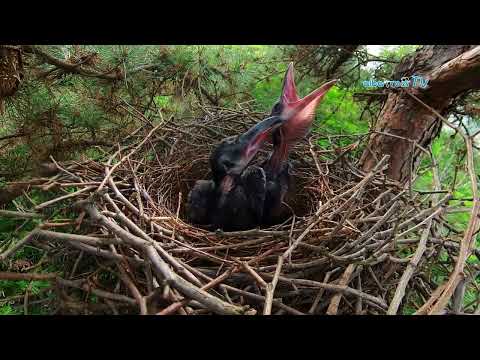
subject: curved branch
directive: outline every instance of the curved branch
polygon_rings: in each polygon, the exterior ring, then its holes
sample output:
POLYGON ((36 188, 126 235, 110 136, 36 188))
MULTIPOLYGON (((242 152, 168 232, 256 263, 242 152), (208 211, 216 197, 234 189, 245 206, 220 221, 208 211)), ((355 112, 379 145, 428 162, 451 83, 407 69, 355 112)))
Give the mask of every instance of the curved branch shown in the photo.
POLYGON ((112 81, 120 80, 124 78, 123 72, 119 69, 117 69, 113 72, 102 73, 94 70, 82 68, 81 63, 77 64, 64 61, 57 58, 40 49, 39 47, 31 45, 24 45, 22 49, 26 52, 31 53, 36 55, 45 62, 58 68, 62 70, 67 73, 74 73, 85 76, 99 78, 112 81))

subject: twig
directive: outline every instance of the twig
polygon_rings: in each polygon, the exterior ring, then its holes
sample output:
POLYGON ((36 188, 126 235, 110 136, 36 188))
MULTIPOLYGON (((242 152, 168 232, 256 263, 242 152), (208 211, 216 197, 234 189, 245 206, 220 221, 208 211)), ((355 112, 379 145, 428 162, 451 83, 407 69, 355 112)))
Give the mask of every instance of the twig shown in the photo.
POLYGON ((10 210, 0 210, 0 216, 9 217, 19 219, 29 219, 42 218, 43 214, 36 213, 30 212, 8 211, 10 210))
POLYGON ((154 271, 160 276, 164 278, 168 284, 172 285, 186 296, 198 301, 215 312, 221 314, 241 314, 244 312, 242 308, 228 304, 200 289, 175 274, 158 254, 154 247, 151 246, 149 242, 138 237, 126 231, 99 213, 97 209, 90 203, 84 203, 84 208, 91 218, 97 221, 128 243, 138 248, 146 253, 152 263, 154 271))
MULTIPOLYGON (((325 289, 324 288, 320 288, 313 302, 311 307, 308 312, 310 314, 315 314, 316 310, 321 299, 325 291, 325 289)), ((328 283, 329 280, 331 276, 335 271, 336 270, 333 270, 326 273, 324 278, 323 283, 328 283)))
POLYGON ((130 151, 127 155, 123 157, 114 165, 106 171, 106 174, 100 185, 98 187, 96 191, 98 193, 102 190, 106 183, 110 178, 115 169, 127 159, 131 156, 142 147, 145 143, 158 128, 163 125, 161 122, 160 124, 153 128, 145 137, 140 143, 135 146, 135 148, 130 151))
POLYGON ((83 193, 91 190, 95 188, 95 186, 89 186, 72 193, 68 194, 45 202, 34 207, 36 208, 33 208, 37 211, 56 203, 61 201, 75 197, 83 193))
POLYGON ((263 315, 269 315, 271 314, 273 298, 274 298, 274 293, 280 274, 283 263, 285 259, 282 255, 278 257, 277 267, 272 280, 270 283, 266 284, 266 294, 264 310, 263 315))
MULTIPOLYGON (((335 315, 337 314, 339 305, 342 298, 342 294, 338 293, 333 296, 330 302, 330 304, 327 310, 326 314, 329 315, 335 315)), ((343 286, 347 286, 350 281, 351 276, 355 269, 356 265, 354 264, 349 264, 342 275, 338 284, 338 285, 343 286)))
POLYGON ((395 294, 391 302, 387 312, 388 315, 395 315, 397 312, 403 298, 405 294, 405 290, 407 285, 411 278, 426 249, 426 245, 432 224, 432 219, 430 218, 426 224, 426 226, 422 234, 419 244, 412 260, 408 263, 406 268, 396 289, 395 294))
POLYGON ((55 279, 57 278, 57 274, 53 273, 35 274, 37 273, 24 273, 4 272, 0 272, 0 279, 3 280, 50 280, 55 279))
MULTIPOLYGON (((218 285, 229 277, 233 271, 233 269, 229 269, 215 279, 212 280, 201 288, 201 290, 205 290, 205 291, 214 287, 218 285)), ((191 301, 189 300, 182 300, 181 302, 177 302, 172 304, 166 308, 161 311, 156 314, 158 315, 167 315, 172 313, 179 309, 181 307, 186 305, 191 301)))
POLYGON ((140 292, 136 286, 130 278, 121 264, 117 264, 117 268, 119 269, 120 273, 120 277, 124 283, 125 283, 138 304, 140 309, 140 314, 143 315, 147 315, 147 309, 146 300, 144 296, 142 296, 140 292))
POLYGON ((36 230, 33 230, 33 231, 27 234, 23 239, 19 241, 13 246, 2 253, 0 255, 0 261, 3 261, 13 254, 19 249, 36 238, 36 230))
MULTIPOLYGON (((343 194, 342 195, 344 196, 349 193, 362 189, 373 177, 376 172, 382 167, 384 163, 388 160, 389 156, 385 155, 369 173, 360 183, 343 194)), ((313 221, 304 231, 283 254, 284 258, 287 258, 310 231, 322 218, 318 217, 317 220, 313 221)), ((331 199, 325 204, 320 207, 317 211, 315 215, 319 216, 322 212, 329 204, 334 199, 338 197, 338 195, 331 199)))
POLYGON ((250 267, 247 262, 243 262, 239 261, 238 262, 247 272, 247 273, 251 275, 253 279, 257 282, 259 286, 265 289, 267 288, 267 283, 250 267))

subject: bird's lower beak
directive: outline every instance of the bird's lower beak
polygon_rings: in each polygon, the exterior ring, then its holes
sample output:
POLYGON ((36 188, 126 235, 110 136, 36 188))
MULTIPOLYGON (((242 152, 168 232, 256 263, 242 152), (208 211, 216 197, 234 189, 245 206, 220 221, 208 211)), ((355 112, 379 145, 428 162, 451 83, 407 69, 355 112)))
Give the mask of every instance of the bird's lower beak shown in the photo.
POLYGON ((306 136, 310 128, 314 118, 315 111, 327 92, 333 87, 338 80, 333 80, 326 83, 321 86, 302 99, 298 99, 295 92, 293 81, 289 81, 294 77, 288 77, 285 82, 282 98, 283 109, 282 110, 281 117, 284 122, 282 129, 284 133, 283 141, 289 146, 291 146, 306 136))
MULTIPOLYGON (((289 102, 285 102, 284 109, 282 113, 282 118, 286 120, 293 118, 308 119, 310 120, 314 113, 316 108, 330 88, 334 86, 338 80, 333 80, 324 84, 303 98, 299 99, 289 102)), ((284 92, 288 93, 289 85, 288 82, 284 88, 284 92)), ((292 86, 294 87, 294 83, 292 86)))

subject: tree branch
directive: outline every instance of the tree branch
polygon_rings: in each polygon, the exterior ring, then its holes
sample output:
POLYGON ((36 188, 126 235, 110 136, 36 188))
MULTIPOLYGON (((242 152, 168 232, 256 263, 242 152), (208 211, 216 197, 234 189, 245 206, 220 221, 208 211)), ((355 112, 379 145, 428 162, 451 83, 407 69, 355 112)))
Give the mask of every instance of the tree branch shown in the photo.
POLYGON ((119 69, 117 69, 113 72, 102 73, 94 70, 84 68, 79 64, 70 63, 59 59, 53 56, 42 50, 38 46, 28 45, 24 45, 23 48, 24 52, 32 53, 36 55, 45 62, 58 68, 62 70, 67 73, 73 73, 85 76, 99 78, 112 81, 124 79, 124 73, 119 69))

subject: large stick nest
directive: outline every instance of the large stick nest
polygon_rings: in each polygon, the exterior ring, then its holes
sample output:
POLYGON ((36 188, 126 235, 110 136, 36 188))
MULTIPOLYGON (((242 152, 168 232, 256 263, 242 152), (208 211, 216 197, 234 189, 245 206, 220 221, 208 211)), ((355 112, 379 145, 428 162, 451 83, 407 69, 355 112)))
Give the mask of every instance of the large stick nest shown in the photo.
MULTIPOLYGON (((65 313, 118 313, 121 306, 121 313, 169 314, 377 314, 410 312, 427 313, 440 288, 434 279, 432 265, 442 256, 442 267, 452 269, 460 245, 450 236, 448 241, 442 237, 439 226, 447 226, 442 215, 451 196, 443 193, 413 194, 411 190, 387 179, 384 174, 389 158, 382 158, 371 172, 366 173, 355 167, 355 159, 362 148, 365 137, 352 138, 351 146, 338 147, 339 136, 324 137, 314 134, 294 149, 291 155, 295 181, 295 195, 287 200, 292 215, 285 222, 271 227, 228 233, 191 225, 185 217, 185 200, 195 181, 209 177, 208 159, 213 148, 223 138, 241 133, 262 118, 261 114, 242 109, 234 110, 210 108, 201 116, 189 119, 170 119, 154 127, 149 124, 135 132, 101 161, 87 160, 82 162, 54 163, 58 173, 49 179, 37 179, 33 187, 57 194, 65 193, 33 208, 46 219, 22 244, 31 241, 52 253, 63 256, 66 276, 38 275, 56 280, 58 311, 65 313), (48 218, 61 203, 64 213, 75 211, 77 219, 58 224, 48 218), (98 303, 92 304, 82 296, 85 292, 97 295, 98 303), (327 148, 317 146, 319 137, 331 143, 327 148), (69 230, 60 233, 62 225, 69 230)), ((256 161, 261 161, 269 151, 268 146, 256 161)), ((1 254, 3 260, 17 248, 1 254)))

